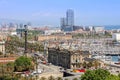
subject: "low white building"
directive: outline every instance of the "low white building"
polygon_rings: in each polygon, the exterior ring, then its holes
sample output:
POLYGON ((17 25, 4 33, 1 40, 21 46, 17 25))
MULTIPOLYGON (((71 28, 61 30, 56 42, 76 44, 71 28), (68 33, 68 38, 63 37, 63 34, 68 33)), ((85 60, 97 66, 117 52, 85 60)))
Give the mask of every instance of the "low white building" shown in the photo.
POLYGON ((4 55, 5 51, 5 41, 0 41, 0 53, 1 51, 4 55))
POLYGON ((13 35, 17 35, 17 32, 12 32, 9 34, 13 35))
POLYGON ((93 26, 89 26, 90 31, 93 31, 93 26))
POLYGON ((112 39, 118 41, 120 41, 120 33, 113 33, 112 35, 112 39))
POLYGON ((96 27, 94 27, 94 28, 96 32, 100 32, 104 31, 104 27, 100 26, 96 27))
POLYGON ((59 29, 52 29, 50 30, 45 30, 44 33, 46 35, 51 35, 53 33, 58 33, 62 31, 59 29))

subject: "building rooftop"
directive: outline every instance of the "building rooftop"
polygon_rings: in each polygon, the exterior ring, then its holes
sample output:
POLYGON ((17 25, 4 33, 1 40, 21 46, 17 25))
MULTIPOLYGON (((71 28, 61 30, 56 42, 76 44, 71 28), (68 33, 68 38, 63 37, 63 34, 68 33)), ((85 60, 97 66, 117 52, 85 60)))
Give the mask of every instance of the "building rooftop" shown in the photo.
POLYGON ((48 48, 49 50, 56 51, 61 51, 59 52, 63 53, 76 54, 89 55, 90 55, 90 52, 88 51, 74 50, 64 49, 57 47, 59 48, 48 48))
POLYGON ((96 60, 97 59, 91 58, 84 58, 85 61, 92 62, 96 60))

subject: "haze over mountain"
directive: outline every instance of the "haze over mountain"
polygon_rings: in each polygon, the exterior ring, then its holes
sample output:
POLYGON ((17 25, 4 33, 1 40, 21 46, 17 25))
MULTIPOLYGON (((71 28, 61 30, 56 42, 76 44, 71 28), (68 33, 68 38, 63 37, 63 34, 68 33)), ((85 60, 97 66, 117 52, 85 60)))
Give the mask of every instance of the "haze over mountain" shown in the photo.
POLYGON ((66 12, 67 9, 71 9, 74 10, 75 16, 75 24, 78 25, 113 25, 118 25, 120 24, 119 20, 120 22, 120 0, 35 0, 37 1, 31 0, 0 0, 0 18, 3 18, 3 22, 13 22, 11 21, 20 22, 30 22, 34 25, 48 25, 59 26, 60 22, 60 18, 65 16, 66 12))
POLYGON ((0 23, 26 23, 26 21, 19 20, 11 19, 0 18, 0 23))

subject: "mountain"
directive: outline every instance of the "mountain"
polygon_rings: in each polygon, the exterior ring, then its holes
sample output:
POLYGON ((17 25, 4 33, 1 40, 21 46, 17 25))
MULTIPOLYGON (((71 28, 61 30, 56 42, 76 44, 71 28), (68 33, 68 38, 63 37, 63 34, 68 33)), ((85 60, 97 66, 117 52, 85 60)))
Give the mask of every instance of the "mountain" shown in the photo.
POLYGON ((11 19, 4 19, 0 18, 0 24, 3 23, 26 23, 26 21, 19 20, 11 19))

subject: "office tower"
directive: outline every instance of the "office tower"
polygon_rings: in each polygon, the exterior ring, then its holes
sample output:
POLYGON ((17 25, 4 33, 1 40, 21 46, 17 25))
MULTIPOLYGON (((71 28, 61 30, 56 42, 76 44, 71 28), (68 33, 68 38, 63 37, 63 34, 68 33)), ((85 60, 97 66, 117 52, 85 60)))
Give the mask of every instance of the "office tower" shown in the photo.
POLYGON ((18 36, 19 35, 21 37, 23 37, 25 29, 24 30, 24 26, 21 22, 21 24, 19 24, 16 30, 18 36))
POLYGON ((66 18, 61 18, 61 30, 63 31, 65 29, 66 23, 66 18))
POLYGON ((74 11, 70 9, 68 9, 66 13, 66 29, 65 27, 64 31, 73 31, 74 21, 74 11))
POLYGON ((13 23, 9 23, 9 28, 11 28, 15 27, 15 24, 13 23))
POLYGON ((67 10, 66 14, 66 18, 67 26, 74 26, 74 11, 70 9, 68 10, 67 10))
POLYGON ((66 13, 66 17, 65 18, 61 18, 61 22, 60 20, 61 26, 61 30, 65 31, 69 31, 67 32, 72 31, 73 31, 74 21, 74 11, 70 9, 68 9, 66 13))

